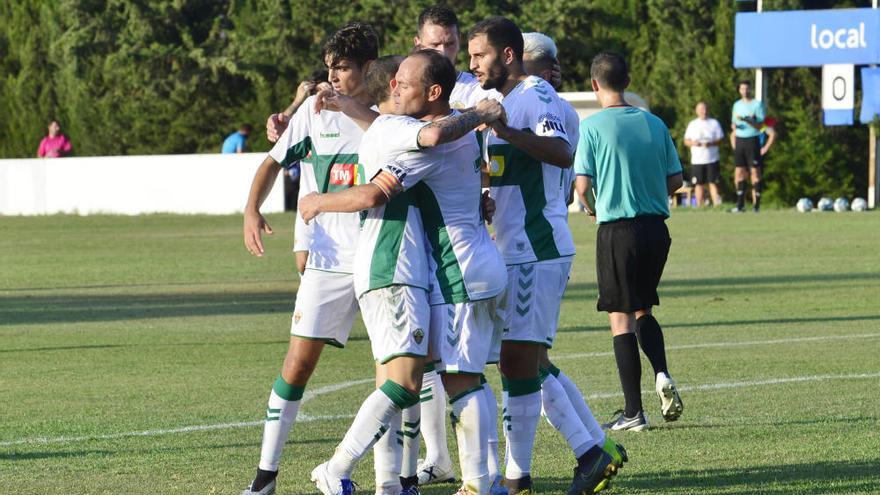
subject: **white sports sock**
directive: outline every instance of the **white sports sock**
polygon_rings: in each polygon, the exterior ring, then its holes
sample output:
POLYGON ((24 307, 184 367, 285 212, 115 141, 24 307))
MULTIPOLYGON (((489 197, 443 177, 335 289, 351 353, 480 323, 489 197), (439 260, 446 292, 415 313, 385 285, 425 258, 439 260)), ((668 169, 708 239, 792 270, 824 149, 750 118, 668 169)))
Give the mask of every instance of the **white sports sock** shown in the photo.
POLYGON ((391 419, 386 432, 373 446, 374 458, 374 466, 376 481, 376 495, 397 495, 401 490, 399 477, 401 470, 401 438, 402 434, 401 427, 401 413, 397 413, 391 419))
POLYGON ((499 442, 497 422, 498 412, 497 400, 491 387, 488 383, 483 383, 483 392, 487 408, 487 413, 485 416, 485 427, 488 432, 488 471, 490 483, 495 480, 500 471, 500 466, 498 454, 498 444, 499 442))
POLYGON ((453 414, 457 421, 455 430, 458 446, 463 485, 473 492, 479 495, 484 495, 488 493, 490 482, 487 463, 488 432, 485 427, 486 423, 484 418, 488 413, 485 397, 480 388, 459 397, 452 402, 453 414))
POLYGON ((336 449, 328 464, 328 470, 331 475, 343 479, 349 479, 358 461, 387 431, 393 417, 402 411, 381 388, 372 392, 362 404, 351 426, 342 441, 336 449))
POLYGON ((421 393, 421 433, 424 440, 426 450, 424 459, 426 463, 450 468, 452 463, 449 453, 447 443, 446 416, 446 392, 439 374, 432 370, 423 374, 423 383, 421 393))
POLYGON ((577 458, 584 454, 588 449, 598 443, 591 436, 573 408, 563 387, 552 374, 548 374, 542 385, 541 397, 543 412, 550 424, 561 433, 577 458))
POLYGON ((593 414, 576 384, 560 370, 556 376, 557 381, 562 385, 571 404, 581 421, 586 427, 590 435, 600 446, 604 444, 605 438, 605 432, 593 414))
POLYGON ((509 418, 508 411, 509 395, 504 386, 504 379, 502 379, 503 388, 502 389, 502 409, 501 413, 502 423, 501 429, 505 440, 505 447, 504 460, 509 459, 510 455, 508 434, 509 432, 509 418))
POLYGON ((270 471, 277 471, 283 449, 296 418, 304 388, 288 385, 279 375, 271 391, 267 407, 267 414, 265 422, 260 456, 259 469, 270 471))
MULTIPOLYGON (((540 417, 541 405, 541 392, 539 390, 524 395, 508 396, 508 415, 510 423, 507 436, 509 448, 509 455, 506 461, 505 477, 512 480, 520 479, 530 474, 531 462, 537 424, 540 417)), ((536 383, 538 378, 533 379, 536 383)))
POLYGON ((401 430, 402 440, 402 462, 401 467, 398 471, 401 477, 407 478, 412 477, 417 475, 418 461, 420 442, 420 434, 421 408, 419 402, 413 406, 407 408, 402 411, 402 416, 403 426, 401 430))

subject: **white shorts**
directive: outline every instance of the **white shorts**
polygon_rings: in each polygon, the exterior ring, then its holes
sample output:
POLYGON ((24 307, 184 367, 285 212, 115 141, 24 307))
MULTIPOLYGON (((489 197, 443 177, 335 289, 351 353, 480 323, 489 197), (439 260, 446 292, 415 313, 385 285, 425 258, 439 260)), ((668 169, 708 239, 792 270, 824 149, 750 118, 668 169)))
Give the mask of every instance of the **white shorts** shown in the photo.
POLYGON ((497 362, 500 354, 501 334, 503 323, 497 311, 497 298, 491 298, 485 300, 433 306, 431 312, 432 351, 440 361, 437 367, 438 371, 449 373, 470 374, 482 374, 487 363, 497 362))
POLYGON ((405 356, 427 356, 429 343, 430 310, 427 291, 418 287, 395 285, 366 292, 359 299, 363 319, 369 335, 374 359, 382 365, 396 357, 405 356))
POLYGON ((307 339, 324 340, 327 344, 342 348, 346 344, 350 334, 354 317, 359 308, 353 286, 353 276, 349 274, 306 269, 297 292, 294 312, 292 318, 291 335, 307 339))
POLYGON ((535 343, 551 348, 556 335, 562 300, 571 269, 571 260, 561 262, 539 262, 508 266, 508 281, 507 288, 499 297, 499 311, 504 322, 502 337, 503 341, 535 343))

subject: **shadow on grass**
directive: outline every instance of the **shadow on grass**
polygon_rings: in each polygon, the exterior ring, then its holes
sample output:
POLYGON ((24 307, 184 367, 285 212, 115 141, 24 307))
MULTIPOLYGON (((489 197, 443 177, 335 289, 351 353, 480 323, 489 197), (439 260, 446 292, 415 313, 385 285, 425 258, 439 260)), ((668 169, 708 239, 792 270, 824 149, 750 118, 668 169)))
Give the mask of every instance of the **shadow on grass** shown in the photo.
POLYGON ((262 292, 233 292, 166 294, 68 295, 0 297, 0 325, 67 322, 100 321, 199 316, 264 314, 269 313, 291 313, 296 295, 291 291, 266 291, 262 292))
MULTIPOLYGON (((246 448, 260 449, 259 439, 255 442, 246 442, 204 445, 184 445, 173 447, 125 448, 108 450, 104 449, 92 449, 72 450, 21 452, 4 453, 0 454, 0 460, 9 461, 23 461, 60 458, 71 458, 97 456, 112 456, 126 453, 137 454, 154 454, 182 452, 210 451, 219 449, 246 448)), ((336 438, 298 439, 288 443, 302 445, 320 445, 327 444, 334 445, 341 441, 341 437, 336 438)), ((113 439, 117 442, 121 439, 113 439)))
MULTIPOLYGON (((739 326, 779 324, 821 323, 834 322, 861 321, 875 321, 880 320, 880 314, 874 315, 860 315, 825 317, 821 316, 797 318, 774 318, 762 319, 706 321, 682 323, 669 323, 661 322, 664 329, 681 328, 694 328, 739 326)), ((596 325, 594 326, 580 326, 559 328, 557 333, 570 333, 604 331, 610 332, 610 327, 607 325, 596 325)))
MULTIPOLYGON (((776 494, 781 495, 824 495, 830 493, 851 493, 858 492, 869 493, 880 484, 880 476, 877 471, 877 460, 860 461, 830 461, 810 463, 697 470, 687 469, 634 474, 629 476, 625 468, 614 484, 614 492, 623 493, 634 490, 642 490, 646 493, 668 490, 678 493, 697 493, 704 490, 709 492, 720 491, 728 495, 776 494)), ((570 479, 554 478, 536 479, 538 493, 565 493, 570 483, 570 479)))

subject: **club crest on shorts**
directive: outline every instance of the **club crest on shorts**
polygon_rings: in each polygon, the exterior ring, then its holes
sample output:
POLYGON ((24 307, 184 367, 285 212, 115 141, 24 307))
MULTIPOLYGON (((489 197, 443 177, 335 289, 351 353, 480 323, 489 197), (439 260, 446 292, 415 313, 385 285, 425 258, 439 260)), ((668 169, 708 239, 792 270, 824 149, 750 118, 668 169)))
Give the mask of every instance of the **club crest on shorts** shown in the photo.
POLYGON ((302 312, 298 310, 296 310, 293 316, 294 324, 298 324, 301 319, 302 315, 302 312))
POLYGON ((424 331, 420 328, 418 328, 412 332, 412 335, 413 339, 416 343, 417 344, 421 344, 424 338, 424 331))

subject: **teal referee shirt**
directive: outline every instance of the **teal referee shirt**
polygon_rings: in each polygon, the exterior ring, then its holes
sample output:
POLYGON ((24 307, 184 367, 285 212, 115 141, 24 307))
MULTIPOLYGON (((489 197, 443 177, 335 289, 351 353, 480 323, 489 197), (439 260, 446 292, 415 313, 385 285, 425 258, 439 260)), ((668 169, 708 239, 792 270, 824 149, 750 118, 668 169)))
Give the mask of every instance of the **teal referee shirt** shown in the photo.
POLYGON ((681 163, 667 127, 659 118, 648 112, 629 106, 607 108, 583 120, 580 125, 579 139, 574 164, 576 174, 591 177, 596 196, 596 214, 598 223, 604 223, 646 215, 669 216, 667 178, 682 172, 681 163))

